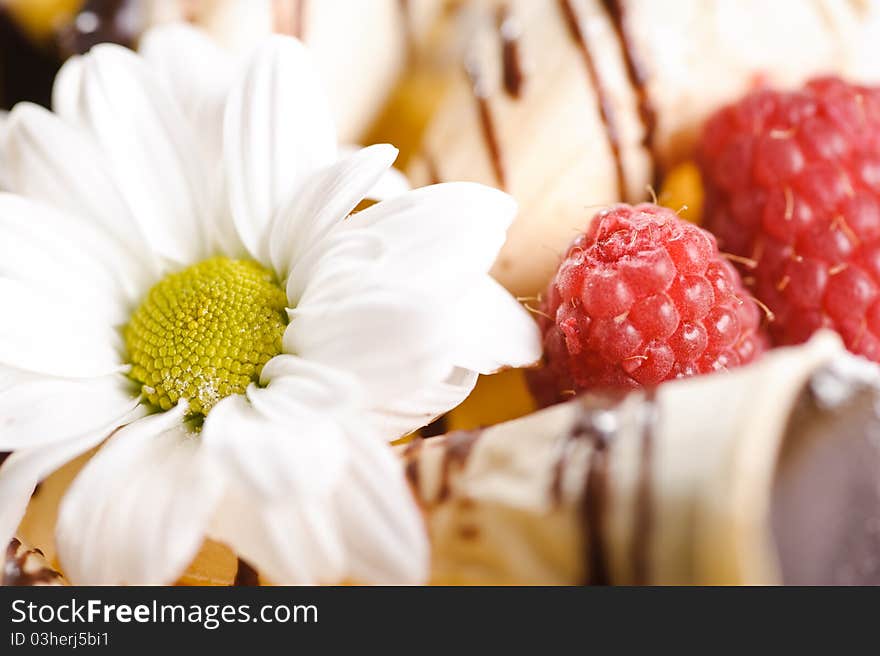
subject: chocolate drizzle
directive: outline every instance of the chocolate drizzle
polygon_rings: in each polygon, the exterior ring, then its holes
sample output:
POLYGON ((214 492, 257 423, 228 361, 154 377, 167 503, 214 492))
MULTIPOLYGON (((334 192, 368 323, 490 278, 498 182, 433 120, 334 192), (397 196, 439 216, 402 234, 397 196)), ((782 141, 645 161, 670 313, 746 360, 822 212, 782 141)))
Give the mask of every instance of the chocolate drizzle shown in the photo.
POLYGON ((233 586, 246 587, 254 587, 260 585, 258 572, 247 562, 239 557, 237 560, 237 569, 234 581, 233 586))
POLYGON ((613 411, 596 409, 585 405, 580 420, 576 426, 573 439, 587 439, 592 446, 581 509, 583 526, 585 530, 586 560, 586 585, 609 585, 611 581, 607 563, 605 537, 605 530, 608 487, 608 476, 609 442, 613 432, 597 423, 597 419, 600 413, 613 411))
POLYGON ((642 428, 640 436, 640 458, 634 523, 631 547, 632 583, 636 585, 646 585, 650 580, 650 546, 653 527, 652 470, 655 427, 658 421, 658 407, 656 401, 656 388, 650 388, 645 391, 642 412, 642 428))
POLYGON ((438 503, 448 499, 451 493, 450 484, 451 471, 453 466, 459 469, 463 469, 478 435, 481 431, 457 431, 447 435, 441 474, 441 486, 437 498, 438 503))
POLYGON ((520 54, 520 47, 521 27, 518 20, 507 4, 498 7, 496 23, 501 42, 502 50, 501 56, 504 87, 508 95, 514 98, 519 98, 522 93, 522 89, 525 79, 520 54))
POLYGON ((615 166, 619 196, 624 198, 627 189, 621 154, 620 141, 611 101, 605 88, 599 76, 591 53, 587 36, 582 29, 575 9, 570 0, 560 0, 559 4, 570 34, 576 43, 581 54, 591 83, 596 93, 600 114, 615 162, 615 166))
POLYGON ((426 438, 439 436, 448 432, 448 418, 446 415, 442 415, 426 426, 422 427, 418 432, 421 437, 426 438))
POLYGON ((585 440, 590 446, 589 460, 580 503, 581 524, 584 531, 586 585, 610 585, 610 575, 608 570, 605 540, 605 532, 608 480, 608 463, 610 443, 617 429, 617 409, 625 394, 615 394, 606 395, 584 395, 580 401, 580 413, 569 433, 561 443, 560 454, 556 462, 550 490, 551 497, 558 506, 562 500, 562 485, 569 459, 576 443, 585 440))
POLYGON ((424 440, 420 437, 414 437, 406 446, 403 453, 403 457, 405 462, 405 475, 413 490, 418 494, 420 477, 419 476, 419 456, 424 440))
POLYGON ((44 554, 38 549, 30 550, 24 547, 19 540, 13 538, 6 549, 5 558, 0 584, 4 586, 17 586, 56 585, 64 583, 60 573, 51 569, 44 564, 44 554))
POLYGON ((626 24, 625 12, 622 0, 602 0, 603 5, 610 17, 619 38, 624 56, 628 78, 636 94, 638 111, 644 130, 642 138, 642 144, 649 156, 655 171, 656 179, 657 157, 655 142, 655 136, 657 120, 657 113, 649 94, 648 89, 650 74, 638 54, 626 24))
POLYGON ((494 121, 488 101, 489 93, 477 64, 473 59, 466 62, 465 69, 470 81, 473 94, 477 103, 478 112, 483 136, 488 150, 494 174, 500 187, 506 188, 506 177, 500 145, 494 121))
POLYGON ((272 7, 273 28, 275 32, 295 37, 300 40, 304 40, 306 36, 307 0, 273 0, 272 7))

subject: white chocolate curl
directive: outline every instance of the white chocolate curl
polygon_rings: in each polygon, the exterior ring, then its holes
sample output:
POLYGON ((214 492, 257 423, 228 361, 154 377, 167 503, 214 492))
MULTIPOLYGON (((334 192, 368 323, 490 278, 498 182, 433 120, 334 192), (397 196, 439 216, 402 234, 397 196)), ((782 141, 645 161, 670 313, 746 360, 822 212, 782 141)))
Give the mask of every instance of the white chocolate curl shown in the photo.
MULTIPOLYGON (((771 501, 786 429, 796 401, 815 372, 830 365, 858 374, 859 383, 879 392, 880 369, 845 352, 836 335, 821 332, 806 345, 774 350, 757 363, 730 372, 666 383, 652 392, 634 392, 614 399, 590 394, 523 418, 471 433, 456 433, 412 443, 401 449, 411 483, 425 512, 432 543, 434 583, 448 584, 775 584, 784 580, 770 523, 771 501)), ((876 514, 879 495, 872 502, 876 514)), ((835 390, 822 392, 831 399, 835 390)))

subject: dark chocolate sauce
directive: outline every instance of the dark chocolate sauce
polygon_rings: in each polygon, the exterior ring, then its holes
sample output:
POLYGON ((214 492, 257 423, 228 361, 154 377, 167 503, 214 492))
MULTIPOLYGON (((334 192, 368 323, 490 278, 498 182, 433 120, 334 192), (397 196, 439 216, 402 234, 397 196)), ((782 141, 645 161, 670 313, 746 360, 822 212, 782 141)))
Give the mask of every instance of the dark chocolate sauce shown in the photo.
POLYGON ((519 98, 522 93, 522 88, 525 80, 520 53, 521 24, 511 10, 509 5, 505 4, 498 8, 496 22, 501 42, 502 50, 501 55, 504 87, 508 95, 514 98, 519 98))
POLYGON ((450 477, 453 466, 460 470, 464 467, 476 440, 481 431, 457 431, 447 435, 441 474, 441 487, 437 497, 437 502, 442 502, 449 498, 451 492, 450 485, 450 477))
POLYGON ((418 432, 421 437, 426 438, 442 435, 448 432, 448 419, 447 415, 442 415, 426 426, 422 427, 418 432))
POLYGON ((634 585, 646 585, 650 580, 650 547, 653 524, 652 473, 653 464, 654 430, 659 419, 655 387, 645 390, 642 412, 642 428, 640 436, 640 458, 631 551, 631 561, 634 585))
POLYGON ((60 573, 46 567, 41 568, 34 572, 25 572, 26 561, 29 555, 35 553, 42 557, 42 553, 39 549, 31 551, 24 549, 19 540, 13 538, 7 547, 0 585, 7 586, 30 586, 60 582, 62 578, 60 573))
POLYGON ((642 144, 649 156, 655 172, 655 187, 657 182, 657 156, 654 142, 657 122, 657 113, 648 91, 648 84, 650 80, 650 73, 636 50, 635 45, 627 27, 624 5, 622 0, 601 0, 611 19, 618 36, 624 56, 628 78, 636 94, 638 113, 644 129, 642 144))
POLYGON ((591 53, 587 36, 582 29, 575 9, 570 0, 559 0, 561 11, 571 35, 576 43, 581 54, 591 83, 597 96, 600 114, 614 159, 616 172, 619 196, 624 197, 627 192, 626 179, 622 161, 619 136, 612 105, 606 90, 599 76, 591 53))
POLYGON ((489 94, 477 63, 473 61, 468 61, 465 67, 477 105, 482 132, 488 151, 495 176, 500 188, 506 188, 506 175, 500 145, 491 110, 488 102, 489 94))
POLYGON ((11 455, 11 452, 0 452, 0 467, 4 463, 7 458, 11 455))
POLYGON ((108 42, 134 48, 146 25, 146 19, 143 4, 132 0, 87 0, 70 25, 61 30, 58 36, 59 49, 63 58, 84 53, 97 44, 108 42))
POLYGON ((616 429, 618 406, 627 394, 620 392, 613 392, 606 394, 586 394, 580 398, 580 413, 570 431, 560 446, 560 453, 555 465, 550 490, 551 499, 558 505, 562 500, 562 482, 575 442, 587 440, 591 449, 580 505, 581 523, 584 533, 586 585, 609 585, 611 581, 608 569, 605 538, 606 511, 608 499, 608 468, 609 448, 616 429))
POLYGON ((239 557, 237 560, 237 569, 233 585, 241 587, 254 587, 260 585, 258 572, 247 562, 239 557))
POLYGON ((608 570, 604 532, 606 517, 608 478, 608 443, 601 433, 595 433, 590 436, 594 449, 590 459, 582 512, 587 535, 587 576, 585 584, 603 586, 611 584, 608 570))
POLYGON ((411 486, 418 496, 419 484, 419 462, 418 457, 424 441, 422 437, 414 437, 406 446, 403 453, 403 457, 405 462, 405 475, 411 486))

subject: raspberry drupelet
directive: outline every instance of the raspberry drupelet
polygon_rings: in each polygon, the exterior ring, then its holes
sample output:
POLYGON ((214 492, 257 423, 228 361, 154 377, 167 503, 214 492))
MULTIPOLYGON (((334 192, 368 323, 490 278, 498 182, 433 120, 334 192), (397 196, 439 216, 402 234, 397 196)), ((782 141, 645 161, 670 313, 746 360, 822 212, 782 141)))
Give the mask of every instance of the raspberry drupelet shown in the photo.
POLYGON ((765 346, 760 331, 760 310, 746 293, 736 270, 720 255, 712 234, 679 218, 672 210, 647 203, 637 206, 617 205, 595 215, 587 230, 570 247, 543 299, 539 316, 544 343, 544 366, 533 374, 531 383, 538 400, 546 405, 576 391, 600 388, 630 388, 653 385, 669 379, 728 369, 755 360, 765 346))
POLYGON ((768 327, 775 344, 801 343, 820 327, 836 328, 851 351, 880 362, 880 117, 880 90, 848 84, 836 78, 816 79, 796 92, 758 91, 715 114, 706 124, 699 148, 699 161, 706 190, 705 225, 716 234, 720 247, 750 260, 742 270, 756 297, 769 307, 775 317, 768 327))

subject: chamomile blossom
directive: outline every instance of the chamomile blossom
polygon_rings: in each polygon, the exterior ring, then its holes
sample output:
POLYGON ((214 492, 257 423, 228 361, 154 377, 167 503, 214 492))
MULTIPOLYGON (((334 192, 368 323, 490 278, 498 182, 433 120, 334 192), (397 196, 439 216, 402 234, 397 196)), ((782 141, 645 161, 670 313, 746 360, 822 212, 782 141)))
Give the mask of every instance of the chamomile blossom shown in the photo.
POLYGON ((538 333, 528 314, 487 275, 516 210, 511 198, 499 191, 471 183, 449 183, 401 193, 354 213, 361 200, 382 183, 397 154, 393 146, 371 146, 340 158, 326 103, 304 47, 293 38, 273 36, 225 81, 205 76, 196 56, 205 39, 185 29, 162 29, 147 36, 148 50, 168 55, 190 40, 194 59, 179 59, 176 83, 155 64, 157 55, 141 56, 114 45, 102 45, 64 65, 55 84, 54 113, 26 103, 13 109, 0 136, 0 308, 0 451, 13 451, 0 467, 0 543, 12 536, 37 482, 69 460, 100 446, 64 495, 55 536, 64 573, 76 584, 172 583, 192 560, 206 536, 224 543, 275 583, 420 582, 427 576, 428 548, 423 522, 388 442, 462 402, 481 373, 532 363, 539 355, 538 333))

